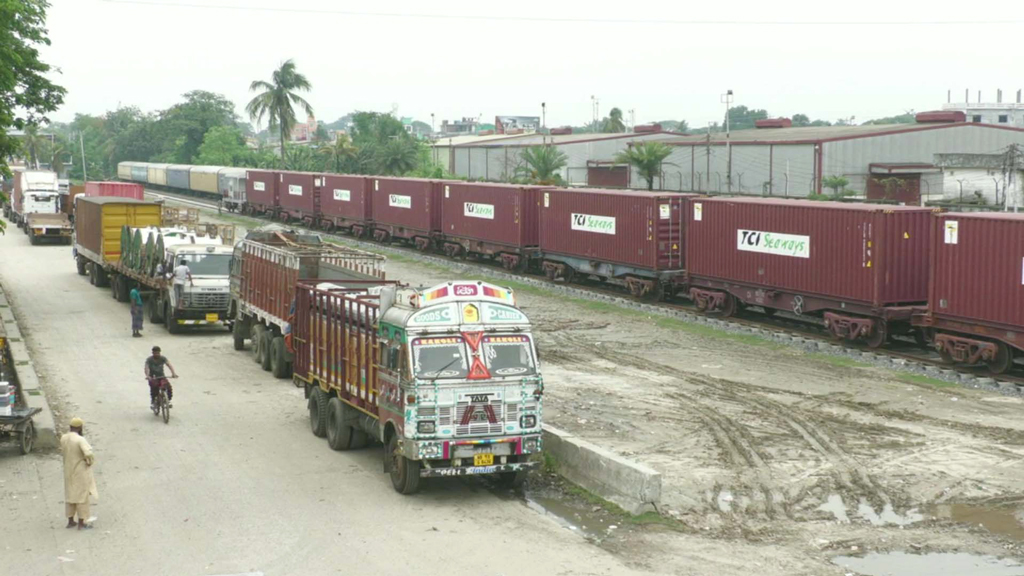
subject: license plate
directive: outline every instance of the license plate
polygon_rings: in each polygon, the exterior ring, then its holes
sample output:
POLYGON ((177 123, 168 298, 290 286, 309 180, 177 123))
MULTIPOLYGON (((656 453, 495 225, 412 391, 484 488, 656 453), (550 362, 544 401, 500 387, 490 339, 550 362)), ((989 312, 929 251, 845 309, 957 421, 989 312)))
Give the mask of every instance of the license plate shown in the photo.
POLYGON ((219 314, 215 313, 210 313, 206 314, 206 321, 209 322, 215 322, 219 321, 219 314))
POLYGON ((494 461, 494 455, 490 453, 483 453, 479 454, 474 454, 474 466, 488 466, 493 465, 494 461))

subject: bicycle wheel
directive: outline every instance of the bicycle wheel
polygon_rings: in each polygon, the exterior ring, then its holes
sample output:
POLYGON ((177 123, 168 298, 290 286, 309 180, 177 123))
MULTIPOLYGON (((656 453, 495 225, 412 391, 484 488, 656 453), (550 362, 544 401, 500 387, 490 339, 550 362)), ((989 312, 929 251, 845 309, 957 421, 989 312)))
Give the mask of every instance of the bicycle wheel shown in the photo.
POLYGON ((161 412, 162 418, 165 424, 169 422, 169 401, 166 394, 166 390, 161 390, 161 395, 160 399, 161 403, 161 412))

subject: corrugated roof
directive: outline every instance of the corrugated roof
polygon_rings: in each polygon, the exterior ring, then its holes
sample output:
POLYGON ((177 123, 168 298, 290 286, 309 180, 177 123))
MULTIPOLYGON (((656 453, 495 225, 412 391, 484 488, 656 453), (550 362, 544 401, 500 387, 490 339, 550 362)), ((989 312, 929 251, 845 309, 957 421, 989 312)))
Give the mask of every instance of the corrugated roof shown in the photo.
POLYGON ((504 136, 504 138, 516 139, 505 142, 482 141, 476 142, 468 142, 460 146, 464 147, 479 146, 485 145, 492 146, 510 145, 515 146, 528 146, 546 144, 556 145, 592 141, 599 141, 621 139, 625 141, 655 139, 664 141, 676 136, 683 136, 680 134, 665 132, 657 132, 653 133, 584 133, 561 135, 531 134, 511 136, 504 136))
MULTIPOLYGON (((753 129, 732 131, 729 140, 733 143, 784 142, 816 141, 868 137, 896 132, 908 132, 967 127, 1010 130, 1020 130, 1015 128, 1005 126, 973 123, 950 123, 948 124, 904 124, 882 125, 850 126, 797 127, 787 128, 753 129)), ((706 135, 694 135, 676 139, 664 140, 664 144, 699 144, 707 141, 706 135)), ((710 138, 712 143, 723 144, 727 141, 725 133, 713 133, 710 138)))
POLYGON ((436 146, 453 146, 479 144, 490 142, 497 140, 512 139, 519 139, 534 135, 532 134, 520 134, 514 135, 496 134, 482 136, 478 135, 466 135, 447 137, 443 136, 438 138, 434 144, 436 146))

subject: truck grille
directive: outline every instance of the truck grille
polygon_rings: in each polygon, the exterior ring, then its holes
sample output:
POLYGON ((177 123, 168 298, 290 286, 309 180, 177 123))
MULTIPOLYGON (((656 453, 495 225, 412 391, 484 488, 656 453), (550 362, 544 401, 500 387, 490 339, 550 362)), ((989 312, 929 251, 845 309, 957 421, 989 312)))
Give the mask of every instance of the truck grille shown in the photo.
POLYGON ((189 295, 185 298, 186 306, 193 309, 220 310, 226 310, 228 306, 230 295, 227 293, 194 293, 189 295))
POLYGON ((469 402, 459 402, 456 407, 455 422, 455 436, 467 436, 489 434, 499 434, 503 432, 503 406, 501 400, 492 400, 488 405, 493 411, 495 418, 495 423, 490 423, 487 412, 482 404, 471 405, 469 402), (473 410, 469 423, 465 425, 461 424, 472 406, 473 410))

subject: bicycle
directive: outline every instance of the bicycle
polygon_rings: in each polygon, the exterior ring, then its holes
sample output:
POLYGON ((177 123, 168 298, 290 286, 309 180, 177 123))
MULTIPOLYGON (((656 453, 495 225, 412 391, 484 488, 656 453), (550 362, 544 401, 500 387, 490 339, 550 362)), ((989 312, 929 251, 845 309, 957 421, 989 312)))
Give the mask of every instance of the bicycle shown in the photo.
POLYGON ((150 406, 155 415, 162 418, 165 424, 169 423, 169 418, 170 402, 167 396, 167 386, 170 384, 165 376, 160 378, 148 378, 147 381, 151 383, 157 381, 158 390, 156 401, 150 406))

